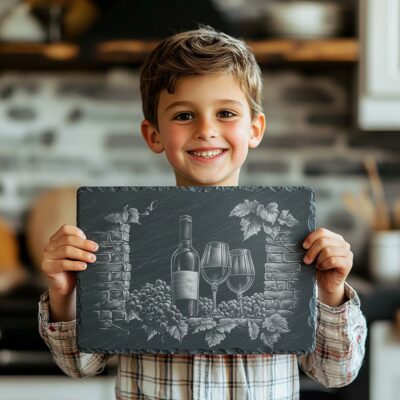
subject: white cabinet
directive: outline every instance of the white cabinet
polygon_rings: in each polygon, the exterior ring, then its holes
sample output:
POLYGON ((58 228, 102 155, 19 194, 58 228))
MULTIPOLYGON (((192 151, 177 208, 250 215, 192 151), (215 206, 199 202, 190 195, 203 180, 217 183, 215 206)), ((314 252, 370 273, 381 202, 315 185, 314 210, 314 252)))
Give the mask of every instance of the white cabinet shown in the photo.
POLYGON ((115 383, 115 377, 96 377, 88 379, 73 379, 68 377, 60 376, 1 376, 0 379, 0 399, 9 400, 75 400, 79 399, 102 400, 111 400, 115 399, 114 389, 115 383))
POLYGON ((359 4, 360 10, 360 51, 359 74, 359 87, 358 120, 360 128, 367 130, 400 130, 400 0, 360 0, 359 4))
POLYGON ((370 359, 370 400, 398 400, 400 395, 400 339, 394 335, 392 323, 387 321, 378 321, 373 323, 370 329, 370 340, 371 344, 370 359))

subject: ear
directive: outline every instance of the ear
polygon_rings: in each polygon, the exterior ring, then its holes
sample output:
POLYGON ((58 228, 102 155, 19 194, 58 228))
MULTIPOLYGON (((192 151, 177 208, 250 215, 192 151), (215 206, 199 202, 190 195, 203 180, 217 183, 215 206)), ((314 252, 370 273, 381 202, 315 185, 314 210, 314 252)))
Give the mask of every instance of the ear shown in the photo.
POLYGON ((261 112, 257 115, 256 115, 252 122, 251 131, 251 133, 249 139, 249 148, 256 148, 260 143, 264 135, 265 127, 266 124, 265 119, 265 114, 261 112))
POLYGON ((164 147, 161 138, 162 140, 160 133, 159 133, 157 128, 151 123, 147 120, 143 120, 141 123, 141 129, 142 135, 147 144, 152 151, 156 153, 160 153, 164 151, 164 147))

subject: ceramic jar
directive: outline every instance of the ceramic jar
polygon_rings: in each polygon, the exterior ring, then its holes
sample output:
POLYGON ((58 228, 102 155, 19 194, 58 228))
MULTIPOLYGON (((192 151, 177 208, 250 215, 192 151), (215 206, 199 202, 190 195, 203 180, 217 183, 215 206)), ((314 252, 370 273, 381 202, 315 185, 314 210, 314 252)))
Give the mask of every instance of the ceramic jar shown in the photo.
POLYGON ((380 282, 393 282, 400 281, 400 230, 392 230, 388 231, 375 231, 372 235, 370 245, 370 271, 373 278, 380 282))

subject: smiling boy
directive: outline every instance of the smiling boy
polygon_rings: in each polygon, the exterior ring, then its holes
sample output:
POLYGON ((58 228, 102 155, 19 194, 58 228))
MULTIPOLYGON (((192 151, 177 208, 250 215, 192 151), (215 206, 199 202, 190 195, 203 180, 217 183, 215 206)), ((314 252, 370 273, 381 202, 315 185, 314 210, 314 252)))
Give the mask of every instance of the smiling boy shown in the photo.
MULTIPOLYGON (((224 186, 238 186, 241 167, 246 159, 249 149, 257 147, 263 137, 265 126, 265 117, 261 109, 261 73, 253 55, 243 42, 209 28, 202 28, 198 30, 180 33, 164 40, 151 54, 144 64, 141 73, 141 89, 144 117, 141 127, 143 136, 150 149, 156 153, 165 153, 175 174, 177 186, 201 185, 224 186)), ((366 326, 356 292, 344 282, 351 269, 353 257, 349 244, 338 234, 321 228, 310 233, 303 243, 306 251, 304 263, 316 265, 318 290, 316 346, 314 353, 299 357, 293 354, 226 355, 150 354, 119 355, 116 388, 116 399, 197 399, 201 400, 248 399, 299 399, 298 363, 308 375, 330 388, 348 384, 357 376, 365 351, 366 326)), ((108 355, 79 353, 76 343, 75 328, 76 324, 75 295, 76 273, 85 269, 94 261, 97 244, 87 239, 81 230, 71 225, 64 225, 50 239, 44 253, 42 268, 49 280, 49 290, 42 296, 40 304, 40 332, 63 371, 73 377, 94 376, 104 368, 108 355)))
POLYGON ((229 186, 238 184, 240 169, 247 156, 249 148, 257 147, 263 136, 265 124, 264 114, 260 112, 253 116, 244 93, 235 77, 227 72, 217 72, 211 75, 182 77, 177 83, 173 94, 163 90, 160 94, 157 116, 157 120, 152 122, 147 119, 142 122, 142 129, 143 135, 150 148, 157 153, 165 152, 169 162, 174 169, 177 186, 202 185, 229 186))

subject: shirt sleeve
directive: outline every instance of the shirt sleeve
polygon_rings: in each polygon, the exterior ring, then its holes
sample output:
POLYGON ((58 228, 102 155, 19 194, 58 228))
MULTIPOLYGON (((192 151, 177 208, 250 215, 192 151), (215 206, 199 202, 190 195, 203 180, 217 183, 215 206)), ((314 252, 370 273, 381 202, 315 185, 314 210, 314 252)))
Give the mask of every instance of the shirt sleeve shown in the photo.
POLYGON ((366 321, 360 309, 360 301, 355 291, 346 282, 345 287, 345 294, 348 300, 342 305, 338 307, 331 307, 322 303, 317 299, 317 313, 316 346, 314 352, 298 358, 301 367, 308 376, 327 387, 342 387, 352 382, 356 377, 362 364, 365 352, 365 344, 367 333, 366 321))
POLYGON ((65 322, 50 322, 49 303, 49 294, 47 290, 40 298, 39 307, 39 331, 41 336, 49 348, 56 363, 62 370, 67 375, 74 378, 83 378, 93 376, 103 371, 107 360, 111 356, 104 354, 90 354, 80 352, 77 346, 76 333, 76 320, 65 322))

